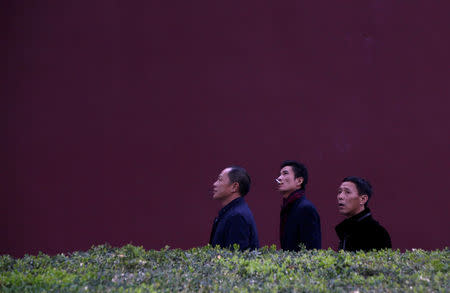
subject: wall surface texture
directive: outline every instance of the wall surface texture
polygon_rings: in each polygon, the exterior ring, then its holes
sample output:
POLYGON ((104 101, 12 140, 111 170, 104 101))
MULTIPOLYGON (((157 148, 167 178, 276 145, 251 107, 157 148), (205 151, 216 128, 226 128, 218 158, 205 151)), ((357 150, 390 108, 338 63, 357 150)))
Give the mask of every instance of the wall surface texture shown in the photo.
POLYGON ((115 246, 131 243, 153 250, 163 247, 188 248, 207 244, 212 223, 220 207, 211 197, 211 186, 222 169, 235 164, 246 167, 254 183, 247 199, 256 219, 262 245, 278 244, 280 197, 274 185, 280 162, 286 159, 300 160, 308 166, 311 175, 306 194, 317 207, 321 216, 324 248, 338 248, 334 226, 344 219, 337 213, 336 192, 342 178, 351 175, 366 177, 375 188, 370 206, 374 215, 390 232, 394 248, 407 249, 415 248, 436 249, 449 246, 450 86, 450 30, 449 5, 447 1, 132 1, 91 0, 87 1, 11 1, 2 5, 5 32, 1 41, 5 59, 2 68, 1 116, 3 121, 1 151, 2 161, 0 223, 2 234, 0 253, 18 256, 42 251, 49 254, 82 250, 107 242, 115 246))

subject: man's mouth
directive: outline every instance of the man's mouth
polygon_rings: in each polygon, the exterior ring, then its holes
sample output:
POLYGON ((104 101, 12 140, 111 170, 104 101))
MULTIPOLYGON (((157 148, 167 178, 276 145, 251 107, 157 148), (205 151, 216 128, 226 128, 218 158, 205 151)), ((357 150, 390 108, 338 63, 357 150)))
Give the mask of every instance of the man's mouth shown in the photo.
POLYGON ((338 203, 338 207, 341 207, 339 208, 346 206, 342 203, 338 203))

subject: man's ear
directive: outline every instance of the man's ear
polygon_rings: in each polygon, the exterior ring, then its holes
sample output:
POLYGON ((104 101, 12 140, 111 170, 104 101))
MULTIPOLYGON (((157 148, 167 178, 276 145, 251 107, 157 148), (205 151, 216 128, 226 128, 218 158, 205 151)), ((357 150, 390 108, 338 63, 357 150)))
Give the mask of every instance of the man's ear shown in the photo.
POLYGON ((232 192, 235 193, 239 193, 239 183, 237 182, 233 182, 232 185, 232 192))
POLYGON ((360 195, 360 205, 365 205, 367 203, 368 199, 368 195, 364 194, 362 195, 360 195))
POLYGON ((298 177, 294 179, 298 182, 297 183, 298 188, 301 188, 303 183, 304 179, 303 177, 298 177))

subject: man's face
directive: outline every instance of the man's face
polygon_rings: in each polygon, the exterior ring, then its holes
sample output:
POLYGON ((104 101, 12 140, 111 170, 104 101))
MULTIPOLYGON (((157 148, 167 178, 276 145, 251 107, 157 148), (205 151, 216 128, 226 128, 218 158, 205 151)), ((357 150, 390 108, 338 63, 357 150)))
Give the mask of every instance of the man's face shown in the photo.
POLYGON ((339 213, 347 217, 353 216, 364 210, 364 205, 367 200, 367 195, 359 195, 356 185, 352 182, 343 182, 338 189, 337 202, 338 200, 338 209, 339 213))
POLYGON ((231 184, 229 178, 228 174, 231 169, 230 168, 226 168, 219 174, 218 178, 213 185, 213 198, 217 200, 222 200, 227 198, 235 192, 235 188, 234 184, 231 184))
POLYGON ((278 189, 282 194, 290 193, 296 190, 301 188, 301 185, 303 181, 303 177, 300 177, 296 178, 291 166, 285 166, 280 170, 280 174, 278 178, 278 189))

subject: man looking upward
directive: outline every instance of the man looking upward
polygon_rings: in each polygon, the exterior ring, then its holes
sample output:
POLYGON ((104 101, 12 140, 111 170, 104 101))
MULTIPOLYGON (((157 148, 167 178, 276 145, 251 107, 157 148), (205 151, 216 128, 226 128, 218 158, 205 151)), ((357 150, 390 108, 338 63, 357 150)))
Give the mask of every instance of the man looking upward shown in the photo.
POLYGON ((245 169, 237 166, 232 166, 223 170, 219 175, 217 180, 213 185, 213 199, 217 200, 222 206, 217 218, 215 218, 210 238, 210 244, 214 246, 218 245, 224 248, 232 248, 234 244, 239 244, 240 250, 255 249, 259 248, 259 241, 256 226, 253 215, 243 197, 249 192, 251 180, 245 169))
POLYGON ((344 178, 338 190, 337 199, 339 213, 343 215, 347 218, 335 227, 336 232, 340 240, 339 249, 350 251, 362 250, 367 251, 374 249, 392 248, 391 240, 389 235, 385 228, 381 226, 378 222, 374 220, 368 207, 368 202, 372 196, 372 185, 366 180, 359 177, 352 176, 344 178))
POLYGON ((308 173, 306 167, 301 163, 294 161, 284 161, 280 167, 280 175, 276 180, 278 184, 278 189, 283 198, 283 202, 280 214, 280 241, 282 250, 299 251, 302 244, 308 249, 321 249, 321 238, 320 217, 314 205, 306 198, 305 191, 305 187, 308 181, 308 173))

